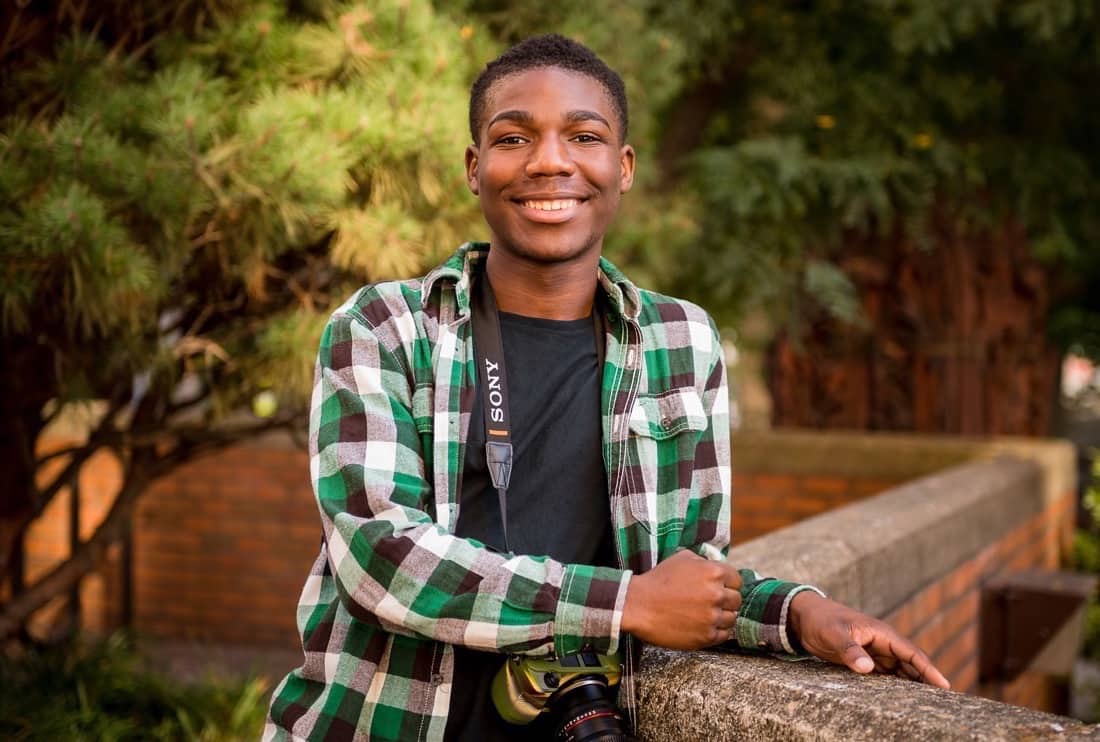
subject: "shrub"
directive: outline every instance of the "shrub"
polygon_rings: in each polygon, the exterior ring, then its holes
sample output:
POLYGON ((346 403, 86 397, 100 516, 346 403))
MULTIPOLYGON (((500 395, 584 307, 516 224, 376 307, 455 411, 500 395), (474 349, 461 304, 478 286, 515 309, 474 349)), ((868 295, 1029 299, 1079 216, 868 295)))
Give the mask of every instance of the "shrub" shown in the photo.
MULTIPOLYGON (((1084 495, 1083 504, 1090 517, 1089 528, 1079 530, 1075 535, 1074 544, 1074 563, 1079 570, 1100 575, 1100 449, 1093 452, 1091 471, 1091 482, 1084 495)), ((1086 609, 1086 620, 1083 656, 1091 660, 1100 662, 1100 605, 1094 596, 1086 609)))
POLYGON ((208 681, 189 685, 146 669, 128 637, 118 634, 103 642, 78 642, 54 648, 24 650, 19 657, 0 657, 0 738, 14 740, 130 741, 183 740, 214 742, 258 739, 265 715, 269 688, 263 679, 251 678, 241 681, 208 681))

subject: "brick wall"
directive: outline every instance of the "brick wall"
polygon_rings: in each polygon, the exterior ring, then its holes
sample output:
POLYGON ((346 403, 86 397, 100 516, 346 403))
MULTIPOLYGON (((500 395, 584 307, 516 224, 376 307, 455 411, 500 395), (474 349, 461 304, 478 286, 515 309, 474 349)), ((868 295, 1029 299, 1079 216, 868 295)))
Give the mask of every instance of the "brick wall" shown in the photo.
POLYGON ((879 493, 905 480, 843 476, 803 475, 774 472, 734 473, 733 488, 731 535, 732 543, 741 543, 818 514, 879 493))
POLYGON ((317 554, 322 533, 309 482, 308 458, 303 451, 283 446, 242 445, 185 466, 157 484, 142 499, 134 522, 134 625, 142 634, 228 643, 244 643, 291 647, 296 645, 295 606, 309 568, 317 554))
MULTIPOLYGON (((320 527, 308 477, 307 454, 284 443, 242 445, 187 464, 153 485, 140 501, 134 516, 132 576, 132 625, 141 635, 219 642, 291 647, 296 646, 295 606, 306 575, 319 547, 320 527)), ((122 625, 122 550, 116 547, 98 570, 81 585, 81 618, 84 628, 103 635, 122 625)), ((26 572, 31 583, 69 554, 69 512, 71 492, 64 489, 27 533, 26 572)), ((119 462, 104 452, 90 460, 80 474, 81 537, 88 538, 105 516, 120 482, 119 462)), ((30 627, 37 635, 45 635, 66 609, 67 601, 61 597, 35 615, 30 627)), ((68 444, 57 439, 49 442, 46 451, 68 444)))
POLYGON ((1044 512, 1039 513, 936 581, 922 589, 884 618, 902 633, 912 637, 951 680, 955 690, 982 695, 1014 704, 1049 710, 1058 710, 1057 683, 1046 675, 1025 672, 1010 684, 979 684, 978 672, 980 592, 983 582, 997 573, 1035 568, 1058 569, 1071 537, 1075 500, 1073 493, 1067 493, 1044 512))

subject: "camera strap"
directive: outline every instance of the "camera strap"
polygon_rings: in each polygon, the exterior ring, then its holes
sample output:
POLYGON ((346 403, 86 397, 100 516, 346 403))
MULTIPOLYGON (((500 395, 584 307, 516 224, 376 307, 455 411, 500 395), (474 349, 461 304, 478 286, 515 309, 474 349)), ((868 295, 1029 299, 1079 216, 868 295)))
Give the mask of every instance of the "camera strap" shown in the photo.
MULTIPOLYGON (((486 438, 485 445, 486 462, 493 486, 497 490, 505 551, 511 551, 508 539, 506 498, 513 462, 513 451, 508 399, 506 368, 498 310, 487 273, 487 268, 483 268, 474 283, 472 307, 472 317, 475 351, 482 402, 482 410, 486 438)), ((605 358, 604 325, 594 303, 592 314, 594 338, 597 355, 597 367, 602 371, 605 358)))
POLYGON ((472 316, 476 358, 480 383, 486 440, 485 444, 486 462, 494 488, 497 490, 505 550, 510 552, 507 530, 506 494, 510 479, 513 457, 504 354, 497 305, 488 279, 487 270, 483 269, 475 283, 474 300, 472 304, 472 316))

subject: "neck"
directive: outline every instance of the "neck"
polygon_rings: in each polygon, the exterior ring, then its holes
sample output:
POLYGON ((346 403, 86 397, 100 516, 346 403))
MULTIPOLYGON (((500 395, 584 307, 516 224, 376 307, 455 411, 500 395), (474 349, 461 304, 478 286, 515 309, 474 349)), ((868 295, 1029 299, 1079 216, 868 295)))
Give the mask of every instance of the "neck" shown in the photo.
POLYGON ((560 263, 541 263, 522 259, 505 250, 490 250, 487 261, 487 272, 499 311, 533 317, 557 320, 581 319, 590 315, 596 291, 599 250, 594 250, 573 260, 560 263))

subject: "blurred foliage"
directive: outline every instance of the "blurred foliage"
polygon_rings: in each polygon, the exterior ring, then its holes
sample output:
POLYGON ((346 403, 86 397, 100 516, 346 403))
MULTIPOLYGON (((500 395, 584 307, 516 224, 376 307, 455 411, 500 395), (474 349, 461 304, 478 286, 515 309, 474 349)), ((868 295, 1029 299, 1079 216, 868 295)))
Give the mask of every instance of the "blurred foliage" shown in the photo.
POLYGON ((636 0, 600 6, 575 0, 551 4, 512 3, 505 0, 465 0, 436 6, 492 42, 494 51, 534 33, 559 30, 590 45, 624 76, 631 102, 631 140, 639 153, 639 186, 624 202, 622 216, 608 238, 606 251, 644 284, 696 299, 730 326, 756 308, 781 321, 798 317, 808 301, 847 321, 859 322, 853 287, 834 261, 848 240, 898 236, 931 250, 946 218, 959 234, 979 232, 1009 220, 1022 222, 1051 275, 1056 307, 1049 326, 1057 345, 1100 358, 1100 216, 1092 206, 1100 194, 1100 157, 1095 136, 1100 105, 1091 92, 1100 86, 1100 10, 1089 0, 958 0, 843 2, 685 0, 675 4, 636 0))
POLYGON ((220 411, 269 386, 290 397, 305 390, 322 308, 364 280, 418 274, 466 238, 485 236, 461 173, 468 85, 483 63, 517 39, 550 29, 574 36, 600 52, 626 79, 632 106, 631 138, 639 153, 638 184, 608 242, 608 254, 645 284, 693 296, 729 323, 756 306, 781 315, 806 296, 852 320, 858 308, 849 283, 830 260, 851 235, 888 235, 902 226, 914 240, 931 245, 929 210, 945 205, 962 232, 1009 218, 1025 222, 1037 251, 1057 272, 1057 292, 1068 300, 1051 322, 1061 344, 1100 355, 1100 290, 1100 216, 1092 206, 1100 195, 1096 138, 1100 10, 1086 0, 958 0, 845 2, 656 2, 523 4, 497 0, 447 2, 298 0, 193 0, 169 11, 148 1, 102 3, 98 18, 63 18, 51 53, 20 59, 3 78, 0 146, 0 260, 0 325, 5 333, 56 332, 70 341, 55 363, 63 397, 104 396, 104 380, 149 369, 179 371, 178 357, 217 391, 220 411), (203 327, 203 310, 241 301, 264 311, 217 327, 203 327), (294 275, 306 253, 336 270, 320 292, 294 275), (707 92, 693 130, 676 127, 707 92), (159 331, 151 322, 168 311, 185 319, 159 331), (674 162, 661 162, 661 150, 684 154, 674 162), (169 335, 190 338, 185 351, 169 335))
MULTIPOLYGON (((1100 214, 1094 206, 1100 196, 1100 146, 1096 137, 1100 106, 1094 92, 1100 85, 1100 7, 1087 0, 925 0, 712 3, 698 0, 654 10, 655 24, 680 40, 696 77, 689 87, 709 78, 723 81, 707 104, 686 162, 698 202, 698 232, 684 252, 675 286, 731 319, 756 306, 783 313, 797 294, 814 298, 842 317, 851 315, 853 305, 829 278, 827 291, 818 291, 814 265, 831 261, 852 237, 889 239, 899 228, 908 239, 931 249, 936 243, 930 213, 948 217, 961 235, 1011 220, 1025 225, 1037 255, 1047 263, 1058 308, 1050 325, 1055 340, 1064 348, 1074 343, 1100 358, 1100 214)), ((665 110, 665 122, 675 120, 686 97, 665 110)))
MULTIPOLYGON (((1089 517, 1089 524, 1087 528, 1079 530, 1075 533, 1073 547, 1073 562, 1077 570, 1100 575, 1100 449, 1092 452, 1091 479, 1082 502, 1089 517)), ((1085 640, 1082 655, 1094 661, 1100 662, 1100 603, 1094 595, 1086 608, 1085 640)))
MULTIPOLYGON (((4 118, 0 135, 0 256, 8 268, 0 276, 0 328, 6 335, 51 333, 58 348, 55 371, 61 397, 108 396, 117 380, 148 370, 174 384, 183 372, 198 375, 226 410, 244 393, 271 386, 300 399, 308 383, 323 307, 364 281, 420 273, 476 230, 478 210, 464 183, 462 157, 467 86, 475 68, 473 50, 453 23, 436 15, 428 4, 403 2, 294 4, 241 1, 211 5, 196 32, 181 24, 164 26, 138 49, 78 22, 59 28, 52 53, 14 66, 3 81, 4 118)), ((159 3, 145 2, 130 9, 134 16, 154 16, 159 3)))
MULTIPOLYGON (((127 505, 149 481, 201 452, 281 425, 303 429, 317 341, 327 314, 363 282, 419 274, 482 229, 478 206, 465 185, 463 158, 468 87, 483 60, 470 34, 424 1, 381 0, 367 4, 334 0, 187 0, 180 2, 105 0, 95 3, 22 3, 0 12, 7 26, 0 38, 0 386, 0 467, 9 477, 0 501, 0 548, 0 572, 9 571, 18 535, 98 447, 119 451, 125 469, 119 497, 91 542, 119 539, 127 505), (55 411, 88 400, 103 400, 105 413, 59 475, 48 481, 35 473, 38 437, 55 411)), ((51 592, 30 586, 22 603, 0 607, 0 634, 6 634, 51 592)), ((51 591, 64 591, 80 571, 61 565, 51 591)))
POLYGON ((143 669, 139 655, 121 634, 108 640, 89 644, 70 644, 45 650, 31 650, 17 661, 0 658, 0 736, 13 742, 57 740, 126 742, 149 741, 230 742, 258 739, 266 716, 268 687, 263 680, 214 681, 186 684, 143 669))

